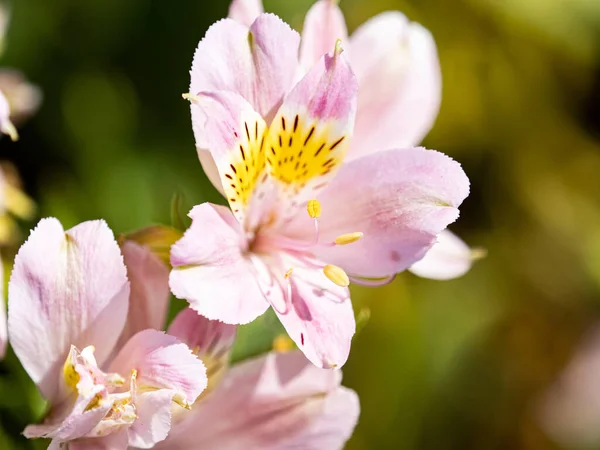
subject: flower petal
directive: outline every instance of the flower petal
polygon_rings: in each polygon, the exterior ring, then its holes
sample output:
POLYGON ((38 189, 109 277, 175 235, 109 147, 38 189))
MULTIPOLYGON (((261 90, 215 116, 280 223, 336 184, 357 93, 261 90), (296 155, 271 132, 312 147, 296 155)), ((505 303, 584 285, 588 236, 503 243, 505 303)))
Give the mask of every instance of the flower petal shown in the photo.
POLYGON ((441 75, 435 43, 430 33, 419 24, 409 22, 404 15, 398 12, 385 12, 371 19, 358 28, 350 38, 350 61, 359 83, 358 110, 351 150, 348 157, 352 159, 371 153, 392 148, 407 148, 418 145, 431 128, 437 115, 441 99, 441 75))
POLYGON ((469 271, 473 262, 473 251, 458 237, 448 230, 443 230, 437 237, 437 241, 421 260, 412 265, 409 269, 415 275, 426 278, 440 280, 447 280, 459 277, 463 275, 469 271))
POLYGON ((240 364, 234 367, 215 391, 193 410, 185 420, 175 426, 171 435, 159 448, 174 450, 190 449, 205 450, 217 448, 221 450, 248 449, 264 449, 269 450, 299 448, 306 450, 341 449, 355 426, 359 410, 356 394, 340 386, 341 372, 320 370, 308 362, 299 351, 280 354, 272 353, 240 364))
MULTIPOLYGON (((127 429, 122 429, 122 430, 100 438, 90 438, 78 439, 77 441, 69 443, 68 450, 123 450, 127 449, 128 443, 128 433, 127 429)), ((47 449, 51 450, 51 448, 47 449)))
POLYGON ((258 16, 264 12, 263 6, 261 0, 233 0, 230 5, 228 17, 235 20, 249 28, 258 16))
POLYGON ((183 238, 173 245, 171 252, 171 263, 173 267, 170 276, 170 288, 176 297, 188 300, 190 307, 209 319, 222 321, 228 323, 247 323, 264 313, 268 305, 252 272, 251 264, 243 257, 247 244, 239 226, 230 211, 226 208, 206 203, 193 208, 189 215, 192 219, 192 225, 186 232, 183 238))
POLYGON ((169 276, 169 269, 148 247, 140 245, 132 241, 125 241, 121 247, 130 282, 131 290, 127 320, 116 347, 121 348, 135 333, 150 328, 161 330, 165 322, 170 294, 168 282, 169 276))
POLYGON ((312 363, 321 368, 331 368, 340 367, 346 362, 350 349, 351 339, 355 332, 355 321, 349 291, 346 287, 338 286, 325 276, 322 268, 324 264, 314 261, 301 260, 287 255, 284 259, 284 264, 293 270, 289 278, 291 285, 291 299, 284 310, 274 307, 274 309, 289 335, 312 363))
POLYGON ((85 222, 65 232, 57 219, 42 219, 17 254, 9 285, 9 315, 8 324, 11 343, 21 362, 46 399, 53 400, 58 394, 60 370, 72 344, 81 349, 93 344, 96 349, 95 355, 100 365, 110 354, 122 330, 127 316, 129 287, 121 254, 111 231, 103 220, 85 222))
MULTIPOLYGON (((291 87, 298 67, 298 51, 300 36, 279 18, 271 14, 261 14, 249 28, 231 19, 219 21, 209 28, 204 38, 199 44, 195 53, 191 71, 190 93, 194 95, 202 91, 227 90, 239 94, 251 104, 254 109, 267 119, 272 116, 291 87)), ((197 148, 210 149, 204 125, 208 116, 200 109, 192 107, 192 120, 197 148)))
POLYGON ((136 398, 136 409, 138 417, 128 431, 129 439, 129 445, 138 448, 151 448, 166 438, 171 428, 171 407, 174 391, 166 389, 162 389, 157 391, 143 393, 136 398))
POLYGON ((309 10, 305 18, 300 49, 300 60, 304 68, 308 70, 324 55, 330 53, 339 38, 344 44, 348 37, 346 25, 344 17, 335 0, 317 0, 309 10))
POLYGON ((102 401, 94 401, 94 398, 101 393, 100 391, 103 387, 97 385, 95 390, 90 390, 83 395, 79 395, 72 408, 67 411, 66 415, 58 420, 54 419, 50 423, 38 425, 31 425, 27 426, 23 433, 26 438, 34 438, 41 437, 53 439, 57 442, 65 442, 80 438, 91 432, 94 428, 104 417, 109 412, 113 405, 113 401, 109 397, 105 397, 102 401), (93 403, 95 407, 89 407, 93 403))
POLYGON ((205 365, 210 389, 221 379, 228 363, 229 353, 234 342, 236 334, 236 326, 223 323, 219 321, 206 319, 190 308, 186 308, 177 315, 169 327, 168 333, 188 345, 205 365))
POLYGON ((336 173, 343 160, 351 138, 355 115, 358 85, 355 77, 343 54, 340 46, 336 45, 332 53, 323 56, 318 62, 292 90, 279 110, 270 127, 265 149, 267 163, 271 176, 279 182, 284 196, 293 198, 295 202, 302 203, 314 197, 336 173))
POLYGON ((0 132, 10 137, 12 141, 16 141, 19 137, 16 129, 10 119, 10 107, 8 101, 2 91, 0 91, 0 132))
POLYGON ((155 389, 167 389, 183 395, 183 400, 191 405, 206 387, 206 374, 204 365, 191 351, 189 347, 174 337, 157 330, 145 330, 136 334, 128 341, 115 358, 110 367, 110 372, 127 373, 133 369, 137 370, 137 386, 142 388, 155 389))
POLYGON ((249 103, 237 94, 229 91, 205 91, 198 94, 193 101, 196 107, 202 109, 208 116, 205 126, 211 154, 220 174, 222 187, 234 214, 240 223, 244 222, 251 203, 255 203, 259 195, 264 192, 266 179, 264 149, 266 133, 266 124, 260 115, 253 110, 249 103))
POLYGON ((0 361, 4 358, 6 350, 7 342, 7 326, 6 309, 4 291, 4 268, 3 263, 0 256, 0 361))
MULTIPOLYGON (((319 247, 316 253, 320 260, 342 267, 349 274, 365 277, 386 277, 406 269, 422 258, 434 243, 437 235, 458 217, 458 207, 468 194, 469 182, 460 165, 447 156, 435 151, 417 148, 405 150, 392 150, 376 153, 353 161, 343 166, 338 175, 320 197, 322 212, 319 222, 320 242, 331 243, 339 236, 348 233, 363 232, 361 240, 345 245, 332 245, 319 247)), ((313 224, 304 215, 288 227, 290 233, 310 233, 313 224)))

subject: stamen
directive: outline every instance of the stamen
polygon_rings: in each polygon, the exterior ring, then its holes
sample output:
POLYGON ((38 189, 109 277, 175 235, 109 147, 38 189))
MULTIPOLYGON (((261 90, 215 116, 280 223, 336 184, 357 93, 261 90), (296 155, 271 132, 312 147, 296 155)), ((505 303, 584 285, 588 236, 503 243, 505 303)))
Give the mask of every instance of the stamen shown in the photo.
POLYGON ((288 279, 291 275, 293 271, 293 268, 290 268, 285 274, 285 278, 288 279))
POLYGON ((316 219, 320 217, 321 213, 321 206, 319 201, 315 199, 312 199, 308 201, 307 206, 307 211, 310 217, 314 219, 316 219))
POLYGON ((182 96, 183 99, 186 100, 190 101, 192 103, 198 103, 200 99, 201 98, 197 95, 196 95, 189 93, 183 93, 182 96))
POLYGON ((328 279, 338 286, 345 287, 349 286, 350 282, 349 278, 345 271, 339 267, 334 265, 328 264, 323 268, 323 272, 328 279))
POLYGON ((341 39, 338 38, 336 41, 334 51, 334 55, 336 56, 340 55, 343 51, 342 43, 341 39))
POLYGON ((343 234, 339 236, 334 240, 335 244, 340 245, 345 245, 350 244, 357 241, 363 237, 365 235, 361 232, 355 232, 351 233, 343 234))

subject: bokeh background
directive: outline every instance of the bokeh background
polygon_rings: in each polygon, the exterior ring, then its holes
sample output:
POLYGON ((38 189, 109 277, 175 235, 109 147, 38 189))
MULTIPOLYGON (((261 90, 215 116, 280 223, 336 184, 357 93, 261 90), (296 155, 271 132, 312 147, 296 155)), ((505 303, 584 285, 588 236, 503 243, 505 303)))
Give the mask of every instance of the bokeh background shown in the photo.
MULTIPOLYGON (((461 219, 451 228, 472 245, 486 247, 489 255, 460 280, 435 282, 404 274, 389 285, 378 289, 353 288, 355 310, 369 308, 370 320, 354 340, 352 353, 344 369, 345 384, 358 392, 362 405, 361 419, 348 449, 559 449, 538 421, 540 398, 572 357, 584 336, 600 320, 600 2, 596 0, 341 0, 350 30, 380 11, 399 9, 431 30, 437 41, 443 74, 443 102, 438 120, 424 145, 443 151, 462 163, 472 182, 471 194, 461 209, 461 219)), ((188 106, 181 98, 189 83, 188 72, 195 47, 209 25, 227 14, 228 1, 185 0, 156 2, 144 0, 13 0, 12 17, 1 65, 19 68, 44 91, 41 111, 20 129, 21 141, 0 140, 0 160, 11 162, 20 172, 25 190, 38 204, 37 217, 57 216, 67 228, 87 219, 105 218, 116 233, 132 230, 153 223, 170 223, 172 196, 183 199, 183 210, 204 201, 224 202, 203 174, 194 149, 188 106)), ((11 350, 0 366, 0 449, 45 448, 44 443, 28 442, 18 435, 27 423, 39 419, 45 407, 11 350)), ((237 359, 270 345, 271 335, 279 330, 269 315, 243 330, 237 359)), ((278 14, 299 30, 311 0, 265 0, 265 8, 278 14)), ((2 249, 6 266, 10 265, 15 248, 2 249)), ((20 223, 22 240, 36 221, 20 223)), ((595 383, 589 383, 590 396, 600 389, 600 370, 595 383)))

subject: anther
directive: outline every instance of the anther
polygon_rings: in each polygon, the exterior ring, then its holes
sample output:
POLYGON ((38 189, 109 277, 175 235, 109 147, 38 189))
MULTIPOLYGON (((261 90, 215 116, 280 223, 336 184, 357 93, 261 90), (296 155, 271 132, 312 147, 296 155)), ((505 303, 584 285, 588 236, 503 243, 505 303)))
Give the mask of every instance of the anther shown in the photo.
POLYGON ((345 287, 349 286, 350 282, 349 278, 345 271, 339 267, 334 265, 328 264, 323 268, 323 272, 328 279, 338 286, 345 287))
POLYGON ((345 245, 353 243, 357 241, 363 237, 365 235, 361 232, 355 232, 351 233, 343 234, 339 236, 334 240, 335 244, 340 245, 345 245))
POLYGON ((293 268, 290 268, 285 274, 285 278, 288 279, 291 275, 293 271, 293 268))
POLYGON ((340 55, 343 51, 342 43, 341 39, 338 38, 336 41, 334 51, 334 55, 336 56, 340 55))
POLYGON ((312 199, 308 201, 307 206, 307 211, 310 217, 314 219, 319 218, 321 214, 321 206, 319 201, 315 199, 312 199))

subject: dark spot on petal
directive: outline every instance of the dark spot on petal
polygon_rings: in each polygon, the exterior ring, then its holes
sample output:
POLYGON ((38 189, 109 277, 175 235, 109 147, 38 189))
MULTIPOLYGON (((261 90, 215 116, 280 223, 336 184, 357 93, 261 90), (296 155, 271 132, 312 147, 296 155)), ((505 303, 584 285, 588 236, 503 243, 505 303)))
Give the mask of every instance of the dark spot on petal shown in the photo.
POLYGON ((306 138, 304 142, 304 145, 305 147, 313 134, 315 130, 314 126, 310 129, 309 133, 306 138))
POLYGON ((301 340, 301 345, 304 346, 304 335, 302 332, 300 336, 301 340))
POLYGON ((400 262, 401 260, 401 256, 396 250, 392 250, 390 253, 390 257, 392 261, 396 262, 400 262))
POLYGON ((335 142, 330 148, 330 151, 333 150, 344 140, 345 136, 343 136, 335 142))
POLYGON ((325 143, 323 143, 318 149, 315 153, 314 155, 315 157, 318 156, 318 155, 324 147, 325 145, 325 143))

